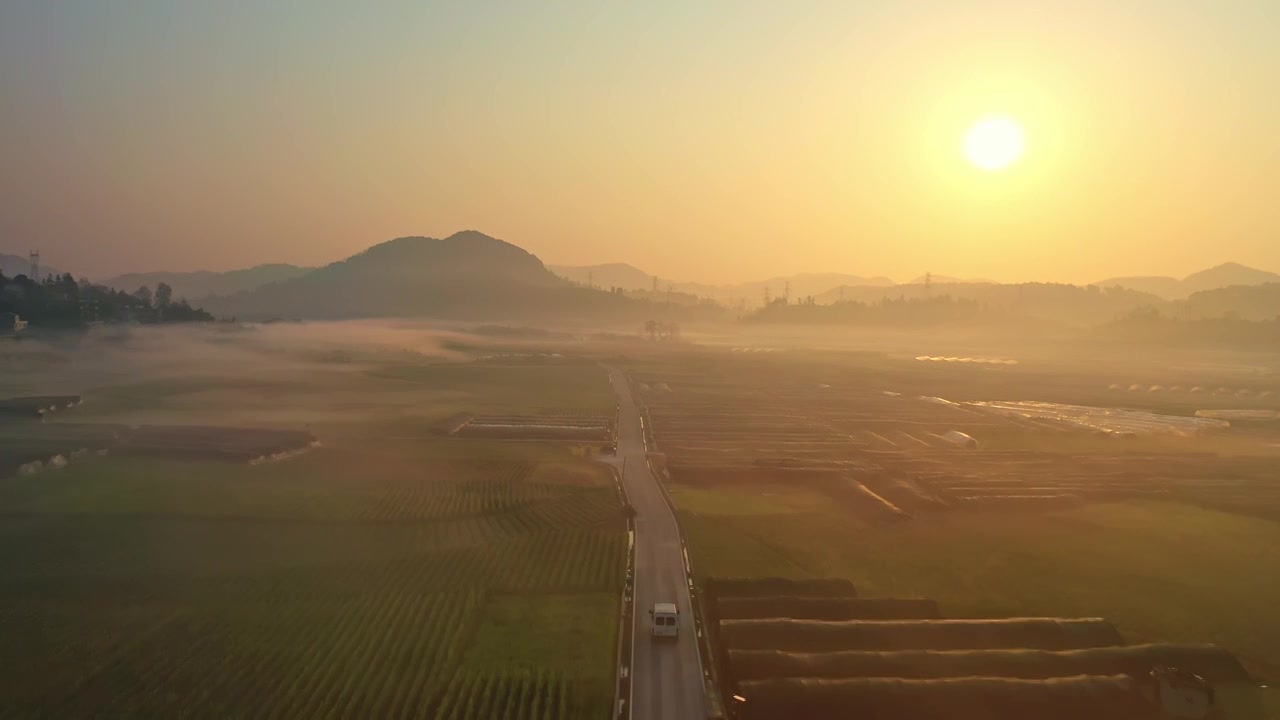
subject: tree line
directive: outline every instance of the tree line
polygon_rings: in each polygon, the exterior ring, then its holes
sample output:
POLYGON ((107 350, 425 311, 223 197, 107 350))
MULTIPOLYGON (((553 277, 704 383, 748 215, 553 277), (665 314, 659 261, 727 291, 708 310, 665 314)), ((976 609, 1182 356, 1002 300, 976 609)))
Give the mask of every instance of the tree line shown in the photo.
POLYGON ((49 275, 40 282, 22 274, 9 278, 0 273, 0 313, 14 313, 34 327, 61 328, 76 328, 95 322, 173 323, 212 321, 214 317, 202 309, 192 307, 184 297, 174 301, 172 288, 165 283, 159 283, 154 290, 144 286, 131 293, 93 284, 86 279, 77 280, 69 273, 58 276, 49 275))
POLYGON ((818 304, 812 297, 793 303, 784 298, 773 299, 766 306, 743 318, 745 322, 758 323, 830 324, 852 324, 910 326, 943 324, 975 321, 990 312, 985 305, 974 300, 943 296, 931 298, 884 298, 875 302, 847 301, 828 305, 818 304))

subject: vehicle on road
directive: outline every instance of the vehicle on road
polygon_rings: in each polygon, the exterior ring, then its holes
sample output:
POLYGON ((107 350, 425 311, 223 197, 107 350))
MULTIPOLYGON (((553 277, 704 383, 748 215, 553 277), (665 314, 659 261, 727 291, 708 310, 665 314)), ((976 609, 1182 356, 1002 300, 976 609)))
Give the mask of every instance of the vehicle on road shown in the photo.
POLYGON ((668 638, 677 638, 679 629, 679 611, 674 603, 656 603, 649 613, 652 619, 651 628, 652 635, 655 639, 668 638))

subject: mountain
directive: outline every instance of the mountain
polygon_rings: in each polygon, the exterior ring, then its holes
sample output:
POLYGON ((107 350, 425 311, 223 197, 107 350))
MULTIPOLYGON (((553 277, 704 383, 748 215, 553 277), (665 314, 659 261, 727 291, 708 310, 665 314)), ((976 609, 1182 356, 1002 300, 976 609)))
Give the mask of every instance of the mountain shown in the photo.
POLYGON ((1197 292, 1239 285, 1250 286, 1280 282, 1280 274, 1256 269, 1237 263, 1229 262, 1187 276, 1180 280, 1172 277, 1158 276, 1110 278, 1094 284, 1104 287, 1118 286, 1151 293, 1168 300, 1184 299, 1197 292))
POLYGON ((516 246, 475 231, 464 231, 443 239, 403 237, 376 245, 358 254, 298 277, 234 295, 209 298, 205 307, 218 315, 254 318, 277 316, 329 319, 406 316, 470 320, 586 317, 639 318, 655 306, 605 291, 576 286, 550 272, 537 257, 516 246))
POLYGON ((1238 263, 1230 262, 1189 275, 1182 280, 1183 287, 1187 294, 1233 286, 1251 286, 1280 282, 1280 274, 1274 273, 1253 268, 1238 263))
POLYGON ((172 286, 174 298, 202 299, 212 295, 228 295, 251 290, 273 283, 297 278, 309 272, 313 269, 286 264, 265 264, 245 269, 223 272, 200 271, 190 272, 153 272, 124 274, 104 281, 99 284, 131 292, 144 285, 153 288, 162 282, 172 286))
MULTIPOLYGON (((15 255, 0 253, 0 272, 7 277, 12 278, 20 274, 26 275, 30 273, 30 265, 28 257, 15 255)), ((42 276, 54 275, 59 276, 65 273, 61 270, 42 264, 40 270, 42 276)))

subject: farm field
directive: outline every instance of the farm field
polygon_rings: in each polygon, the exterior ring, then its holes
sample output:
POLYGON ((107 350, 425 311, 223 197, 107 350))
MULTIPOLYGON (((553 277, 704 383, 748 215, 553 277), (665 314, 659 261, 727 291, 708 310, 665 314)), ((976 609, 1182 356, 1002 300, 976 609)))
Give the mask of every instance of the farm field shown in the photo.
POLYGON ((108 350, 98 367, 78 373, 74 357, 22 378, 7 376, 0 391, 73 382, 84 406, 31 427, 62 431, 76 423, 222 426, 311 433, 319 444, 295 456, 263 463, 118 452, 74 456, 62 469, 0 478, 0 562, 7 568, 0 585, 1 717, 318 717, 602 718, 612 702, 618 604, 626 553, 625 519, 611 472, 565 442, 518 442, 449 437, 440 426, 456 413, 611 415, 614 399, 603 370, 590 361, 562 357, 477 361, 433 344, 421 354, 405 354, 411 330, 336 355, 308 350, 347 340, 254 337, 243 345, 219 337, 211 346, 243 364, 163 363, 169 341, 204 346, 209 338, 145 334, 108 350))
POLYGON ((1102 617, 1114 624, 1126 643, 1212 643, 1238 658, 1255 683, 1273 685, 1280 677, 1280 628, 1271 611, 1280 600, 1280 586, 1265 569, 1280 563, 1280 425, 1256 420, 1217 425, 1194 420, 1206 405, 1198 385, 1250 391, 1210 392, 1213 408, 1256 411, 1267 407, 1280 379, 1268 372, 1196 368, 1189 379, 1148 372, 1157 391, 1113 388, 1116 369, 1017 364, 925 362, 906 356, 779 351, 765 355, 689 350, 682 354, 638 359, 629 366, 633 385, 647 406, 649 430, 688 544, 695 573, 702 577, 848 578, 861 597, 930 598, 947 618, 1102 617), (1043 407, 1019 402, 1059 403, 1066 409, 1047 418, 1043 407), (1095 416, 1116 427, 1093 427, 1095 416))
MULTIPOLYGON (((1280 529, 1274 523, 1196 508, 1142 503, 1105 504, 1016 518, 969 517, 885 528, 855 521, 835 510, 777 514, 731 515, 684 508, 678 486, 674 496, 696 570, 714 576, 848 577, 863 596, 922 596, 934 599, 954 617, 1045 616, 1073 617, 1106 615, 1131 642, 1213 642, 1231 650, 1264 678, 1280 673, 1280 624, 1267 620, 1267 609, 1280 600, 1280 587, 1258 570, 1280 560, 1280 529)), ((725 491, 724 503, 730 507, 736 501, 725 491)))

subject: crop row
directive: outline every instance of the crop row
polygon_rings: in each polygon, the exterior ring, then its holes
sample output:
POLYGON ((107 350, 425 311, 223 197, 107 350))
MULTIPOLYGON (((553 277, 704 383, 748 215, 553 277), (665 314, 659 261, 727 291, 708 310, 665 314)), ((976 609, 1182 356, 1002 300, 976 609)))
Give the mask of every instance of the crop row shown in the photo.
POLYGON ((532 467, 522 464, 513 464, 484 474, 474 473, 476 479, 458 480, 440 477, 439 471, 427 468, 422 476, 408 477, 378 493, 376 502, 365 510, 365 515, 370 519, 390 520, 395 519, 438 519, 490 514, 509 510, 525 504, 534 499, 548 497, 563 490, 545 484, 527 482, 532 467))
POLYGON ((504 540, 494 539, 481 545, 436 548, 403 556, 392 562, 373 567, 359 566, 336 570, 328 567, 296 572, 284 587, 268 586, 261 591, 276 594, 282 603, 302 601, 306 594, 336 588, 360 588, 370 592, 392 594, 407 592, 447 592, 468 588, 514 592, 575 591, 609 591, 621 587, 626 538, 623 532, 605 529, 578 528, 534 533, 504 540))
MULTIPOLYGON (((53 717, 162 717, 187 712, 198 706, 203 716, 251 715, 264 718, 421 717, 432 707, 465 649, 470 625, 481 607, 483 595, 477 592, 441 594, 389 593, 343 602, 320 602, 292 607, 289 613, 268 613, 240 607, 221 613, 177 615, 150 630, 141 627, 121 636, 119 645, 83 676, 68 683, 56 697, 43 697, 39 707, 53 717)), ((19 717, 36 708, 10 707, 19 717)))
MULTIPOLYGON (((442 547, 420 530, 390 530, 410 548, 393 561, 310 565, 254 577, 125 584, 116 592, 44 594, 45 582, 21 585, 44 596, 8 605, 0 618, 0 663, 15 670, 0 677, 0 717, 172 717, 199 707, 199 716, 286 718, 365 717, 431 717, 471 641, 485 598, 493 592, 610 591, 621 587, 626 543, 620 522, 614 527, 543 530, 506 538, 480 528, 490 539, 477 545, 442 547)), ((512 717, 542 717, 531 708, 547 708, 545 697, 530 690, 526 706, 511 700, 512 717)), ((462 522, 481 528, 494 518, 473 518, 462 522)), ((461 717, 503 717, 507 705, 489 715, 457 715, 461 717)))
POLYGON ((540 670, 535 673, 527 671, 487 672, 460 672, 455 675, 438 707, 436 717, 445 720, 555 720, 571 717, 572 682, 553 673, 540 670))
POLYGON ((202 715, 276 718, 407 717, 562 717, 552 711, 569 689, 558 679, 500 675, 483 681, 499 689, 495 707, 455 702, 447 715, 434 710, 467 649, 485 597, 492 592, 594 591, 620 588, 625 544, 622 533, 590 530, 536 533, 521 539, 405 558, 375 570, 315 570, 313 576, 292 578, 286 588, 263 584, 205 603, 148 601, 148 612, 119 615, 109 628, 91 627, 111 619, 86 616, 87 607, 69 615, 37 605, 1 620, 9 641, 0 661, 39 669, 39 687, 8 686, 3 694, 10 702, 0 717, 27 717, 46 713, 52 717, 167 717, 199 705, 202 715), (60 656, 47 642, 58 636, 80 637, 83 633, 97 636, 103 641, 78 646, 91 652, 60 656), (62 627, 69 621, 81 630, 62 627))

